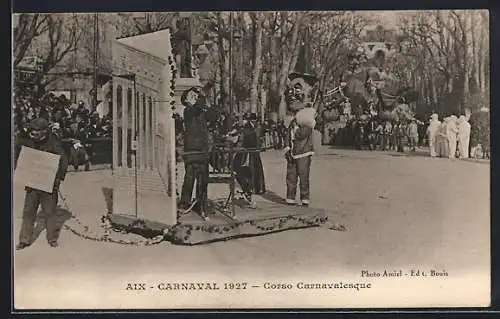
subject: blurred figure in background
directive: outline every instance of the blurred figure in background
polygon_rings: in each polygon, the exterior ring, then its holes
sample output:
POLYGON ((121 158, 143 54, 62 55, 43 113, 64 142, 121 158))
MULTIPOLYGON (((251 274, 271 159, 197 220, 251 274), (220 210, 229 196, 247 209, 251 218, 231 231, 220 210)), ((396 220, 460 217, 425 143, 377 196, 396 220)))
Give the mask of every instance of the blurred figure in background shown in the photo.
POLYGON ((426 134, 427 132, 428 141, 430 152, 430 156, 432 157, 436 157, 437 153, 436 152, 437 145, 436 144, 436 136, 440 127, 441 123, 438 119, 438 115, 434 113, 433 115, 432 113, 429 123, 429 127, 428 125, 426 134))
POLYGON ((461 115, 459 118, 458 125, 458 135, 459 143, 458 141, 459 151, 459 157, 463 159, 464 158, 468 158, 469 156, 469 145, 471 126, 467 121, 465 115, 461 115))
POLYGON ((451 159, 455 159, 456 157, 457 145, 457 136, 458 132, 457 123, 457 118, 455 115, 451 115, 448 122, 447 123, 447 135, 449 146, 449 153, 448 157, 451 159))
POLYGON ((436 155, 439 157, 448 157, 449 155, 449 144, 447 131, 448 129, 448 122, 450 121, 450 117, 445 117, 442 122, 439 126, 436 136, 436 155))
POLYGON ((408 135, 410 151, 415 152, 418 145, 418 141, 419 137, 418 132, 418 127, 417 123, 415 119, 412 119, 408 126, 408 135))

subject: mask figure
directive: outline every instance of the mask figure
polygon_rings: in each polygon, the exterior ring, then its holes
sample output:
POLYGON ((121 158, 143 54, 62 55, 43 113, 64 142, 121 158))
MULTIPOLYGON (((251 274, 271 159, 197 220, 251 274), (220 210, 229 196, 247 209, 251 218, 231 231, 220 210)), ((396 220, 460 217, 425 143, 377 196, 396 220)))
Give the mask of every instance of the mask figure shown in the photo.
POLYGON ((309 180, 311 160, 314 150, 314 129, 316 112, 313 107, 312 95, 313 87, 317 81, 316 77, 309 74, 292 73, 289 76, 290 83, 285 95, 288 113, 293 115, 286 133, 285 142, 285 156, 287 160, 286 183, 287 188, 286 203, 291 205, 295 205, 297 186, 299 186, 301 204, 305 206, 309 206, 309 180))

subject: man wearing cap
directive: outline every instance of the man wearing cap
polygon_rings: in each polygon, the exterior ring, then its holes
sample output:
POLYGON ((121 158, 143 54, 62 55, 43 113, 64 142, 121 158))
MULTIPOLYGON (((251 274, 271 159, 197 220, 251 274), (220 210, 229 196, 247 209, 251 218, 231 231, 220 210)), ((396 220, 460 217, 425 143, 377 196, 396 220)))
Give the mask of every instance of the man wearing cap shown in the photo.
POLYGON ((293 73, 289 75, 290 85, 285 94, 288 112, 294 117, 291 121, 286 132, 285 147, 284 151, 287 161, 286 184, 287 188, 286 203, 290 205, 294 205, 295 201, 297 186, 299 182, 300 196, 301 202, 304 207, 310 205, 309 181, 311 158, 314 153, 313 141, 314 127, 314 119, 310 119, 309 123, 299 123, 295 117, 296 114, 301 110, 312 106, 312 89, 317 80, 315 76, 309 74, 293 73))
POLYGON ((184 113, 184 126, 185 130, 184 137, 184 152, 183 159, 185 166, 185 174, 182 189, 181 199, 179 204, 181 209, 189 210, 190 206, 204 218, 206 218, 208 177, 209 148, 208 109, 204 104, 200 96, 201 92, 197 87, 192 87, 184 92, 181 98, 181 103, 185 106, 184 113), (191 203, 192 194, 195 181, 196 181, 196 201, 191 203))
POLYGON ((20 136, 15 142, 15 150, 14 167, 16 167, 19 155, 23 146, 33 148, 42 151, 60 155, 59 167, 56 176, 52 193, 49 193, 28 187, 25 188, 26 193, 24 206, 22 223, 17 250, 24 249, 32 244, 34 227, 37 215, 38 206, 41 205, 46 224, 46 237, 48 242, 51 247, 57 247, 61 225, 58 225, 56 210, 58 199, 58 193, 60 184, 65 178, 68 163, 59 140, 49 131, 49 124, 47 120, 43 118, 36 118, 30 124, 28 136, 20 136))
POLYGON ((80 116, 81 118, 85 118, 89 113, 88 109, 85 106, 84 102, 80 100, 78 103, 78 105, 74 112, 75 116, 80 116))

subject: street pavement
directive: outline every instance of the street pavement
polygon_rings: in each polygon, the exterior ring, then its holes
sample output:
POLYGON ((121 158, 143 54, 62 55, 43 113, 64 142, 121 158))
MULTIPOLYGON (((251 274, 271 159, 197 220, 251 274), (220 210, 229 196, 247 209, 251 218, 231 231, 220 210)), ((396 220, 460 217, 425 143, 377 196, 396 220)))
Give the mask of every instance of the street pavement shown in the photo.
MULTIPOLYGON (((313 207, 325 208, 332 212, 333 222, 343 224, 346 231, 333 231, 326 228, 311 228, 191 247, 177 246, 164 242, 156 246, 140 247, 89 241, 78 237, 66 230, 62 230, 59 248, 51 248, 46 244, 44 231, 30 248, 14 252, 14 301, 18 308, 99 308, 252 307, 303 307, 425 305, 460 305, 482 301, 489 297, 490 245, 490 167, 488 162, 467 161, 432 158, 421 154, 407 155, 386 152, 347 150, 323 147, 313 160, 311 171, 311 199, 313 207), (125 289, 128 283, 145 282, 154 286, 159 282, 182 281, 245 281, 259 285, 266 281, 315 280, 344 280, 348 278, 367 281, 359 276, 361 271, 409 270, 415 268, 447 271, 449 281, 414 281, 410 286, 397 281, 391 289, 388 281, 377 281, 382 290, 360 293, 358 298, 340 292, 335 299, 324 292, 313 291, 303 292, 299 300, 296 291, 262 291, 248 295, 241 291, 230 294, 200 293, 196 294, 129 291, 125 289), (452 289, 441 293, 438 289, 452 289)), ((102 190, 112 188, 111 173, 108 169, 86 172, 70 172, 62 187, 66 202, 74 214, 91 227, 99 228, 99 217, 109 210, 102 190)), ((285 196, 284 170, 285 164, 280 151, 262 152, 267 188, 280 196, 285 196)), ((21 220, 24 192, 17 185, 14 190, 13 235, 16 244, 21 220)))

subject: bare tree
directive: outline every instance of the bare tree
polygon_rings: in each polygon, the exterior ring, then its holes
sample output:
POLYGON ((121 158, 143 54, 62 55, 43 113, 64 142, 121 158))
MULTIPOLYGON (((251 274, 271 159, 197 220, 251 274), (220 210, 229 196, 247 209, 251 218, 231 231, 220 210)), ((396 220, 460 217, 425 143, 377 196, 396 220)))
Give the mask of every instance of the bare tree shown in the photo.
POLYGON ((13 66, 16 67, 23 59, 30 48, 34 40, 43 34, 47 32, 48 28, 47 20, 49 19, 49 15, 35 14, 19 14, 18 16, 17 25, 14 26, 13 45, 13 66))
POLYGON ((31 54, 36 55, 39 60, 39 72, 35 80, 37 85, 36 96, 42 94, 47 84, 54 80, 54 76, 47 76, 47 73, 66 59, 70 53, 75 51, 76 45, 79 41, 81 37, 81 32, 72 32, 72 30, 85 28, 85 25, 79 25, 79 20, 77 15, 70 16, 63 14, 27 14, 20 17, 14 33, 14 45, 15 49, 14 58, 14 66, 18 65, 22 60, 26 54, 31 54))
POLYGON ((284 92, 289 72, 292 70, 297 60, 299 49, 299 32, 304 16, 304 12, 296 12, 292 13, 286 12, 281 12, 280 27, 281 65, 278 82, 278 91, 280 95, 278 112, 280 118, 284 118, 286 114, 286 106, 284 98, 284 92))
POLYGON ((263 13, 252 12, 250 14, 252 21, 253 29, 252 40, 253 38, 252 70, 251 79, 250 96, 251 110, 254 114, 257 112, 258 96, 258 90, 260 75, 262 67, 262 54, 263 22, 263 13))
MULTIPOLYGON (((142 13, 119 13, 118 26, 119 33, 121 37, 131 36, 149 33, 159 31, 168 28, 176 29, 176 23, 179 17, 179 13, 175 12, 146 12, 142 13)), ((172 33, 176 31, 174 29, 172 33)))

